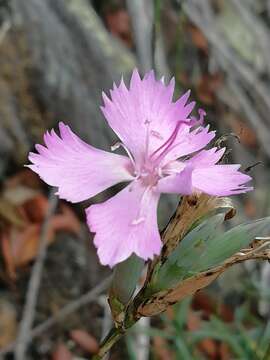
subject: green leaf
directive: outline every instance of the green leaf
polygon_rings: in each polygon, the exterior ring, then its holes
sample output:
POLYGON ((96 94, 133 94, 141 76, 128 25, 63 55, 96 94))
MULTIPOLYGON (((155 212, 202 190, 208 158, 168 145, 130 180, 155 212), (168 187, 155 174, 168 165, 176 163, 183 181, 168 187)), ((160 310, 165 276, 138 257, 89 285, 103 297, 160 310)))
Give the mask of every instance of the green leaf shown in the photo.
POLYGON ((123 304, 127 304, 133 294, 135 290, 144 265, 144 260, 133 254, 126 260, 120 263, 115 267, 114 272, 111 289, 111 295, 123 304))
POLYGON ((213 239, 208 244, 207 248, 200 256, 192 268, 195 271, 202 271, 218 265, 242 249, 248 247, 251 241, 258 237, 262 237, 270 235, 270 217, 265 218, 243 224, 237 226, 228 231, 223 234, 219 235, 213 239))
POLYGON ((208 249, 208 243, 216 237, 218 232, 221 232, 221 225, 224 220, 224 214, 218 214, 201 223, 187 234, 158 270, 154 278, 155 287, 162 289, 167 288, 174 285, 188 275, 193 275, 194 273, 193 266, 194 268, 194 262, 208 249))
POLYGON ((270 217, 254 221, 239 225, 224 233, 221 231, 224 218, 224 214, 217 214, 201 223, 195 228, 188 233, 169 256, 164 263, 157 266, 151 284, 152 290, 160 290, 169 288, 174 286, 184 279, 223 263, 227 259, 244 248, 248 247, 251 241, 258 237, 270 235, 270 217))

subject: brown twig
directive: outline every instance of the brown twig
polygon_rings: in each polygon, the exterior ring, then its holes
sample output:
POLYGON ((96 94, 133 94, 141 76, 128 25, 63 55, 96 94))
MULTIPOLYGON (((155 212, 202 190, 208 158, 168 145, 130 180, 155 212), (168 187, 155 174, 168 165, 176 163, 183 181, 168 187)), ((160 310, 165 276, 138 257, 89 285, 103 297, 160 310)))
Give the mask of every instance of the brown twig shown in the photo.
MULTIPOLYGON (((112 280, 112 276, 110 276, 104 280, 98 285, 83 295, 79 298, 69 303, 60 310, 54 315, 50 317, 44 322, 36 326, 33 330, 29 332, 28 337, 29 335, 29 342, 40 335, 59 322, 64 319, 72 313, 76 311, 83 306, 84 306, 95 300, 96 300, 97 296, 106 290, 109 286, 112 280)), ((13 351, 16 345, 16 341, 15 341, 0 351, 0 356, 1 358, 6 354, 13 351)))
POLYGON ((15 360, 24 360, 26 351, 30 340, 30 333, 34 319, 37 300, 42 272, 47 250, 47 242, 49 226, 51 218, 55 211, 58 201, 54 194, 55 190, 56 189, 52 189, 49 199, 49 207, 42 227, 40 236, 38 254, 34 265, 32 271, 28 286, 25 305, 24 308, 22 318, 19 329, 19 332, 15 348, 15 360))

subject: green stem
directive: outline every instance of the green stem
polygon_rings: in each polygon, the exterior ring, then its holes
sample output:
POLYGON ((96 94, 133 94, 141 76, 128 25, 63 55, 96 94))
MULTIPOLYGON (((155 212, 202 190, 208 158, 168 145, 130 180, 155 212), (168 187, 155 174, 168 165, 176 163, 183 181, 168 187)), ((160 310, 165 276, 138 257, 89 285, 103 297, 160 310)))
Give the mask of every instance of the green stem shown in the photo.
POLYGON ((269 360, 270 358, 270 344, 269 344, 264 355, 263 360, 269 360))
POLYGON ((108 335, 105 338, 102 342, 98 353, 93 359, 94 360, 101 360, 111 348, 124 334, 123 330, 114 328, 112 328, 108 335))

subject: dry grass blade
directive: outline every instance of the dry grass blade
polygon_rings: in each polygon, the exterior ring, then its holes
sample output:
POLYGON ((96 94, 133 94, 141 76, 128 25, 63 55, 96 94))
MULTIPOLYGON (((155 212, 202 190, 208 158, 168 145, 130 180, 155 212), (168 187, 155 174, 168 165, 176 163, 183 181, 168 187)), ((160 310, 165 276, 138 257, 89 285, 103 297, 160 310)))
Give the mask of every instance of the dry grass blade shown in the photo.
POLYGON ((43 226, 41 230, 41 234, 39 243, 39 247, 38 256, 34 265, 33 268, 27 291, 26 299, 26 303, 24 309, 19 331, 17 343, 15 349, 15 360, 24 360, 27 347, 30 340, 30 333, 32 325, 34 318, 37 299, 40 283, 41 276, 44 262, 46 255, 47 239, 49 227, 49 224, 51 217, 55 211, 57 204, 57 199, 54 194, 55 188, 51 192, 50 200, 50 204, 43 226))

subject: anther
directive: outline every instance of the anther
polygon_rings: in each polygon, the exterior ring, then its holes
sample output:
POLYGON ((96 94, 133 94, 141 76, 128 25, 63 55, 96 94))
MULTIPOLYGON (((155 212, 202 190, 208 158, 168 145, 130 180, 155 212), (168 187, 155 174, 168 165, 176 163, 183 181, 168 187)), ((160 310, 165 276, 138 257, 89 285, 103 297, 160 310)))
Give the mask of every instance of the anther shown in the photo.
POLYGON ((151 130, 150 134, 155 137, 161 140, 163 140, 164 139, 158 131, 152 130, 151 130))

